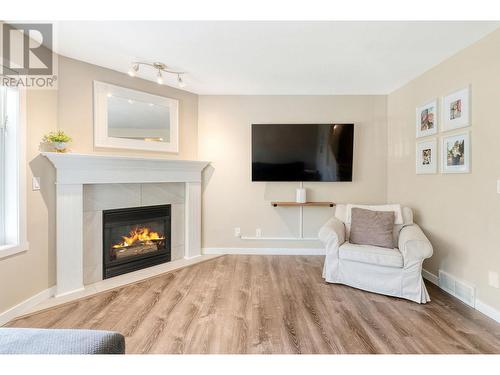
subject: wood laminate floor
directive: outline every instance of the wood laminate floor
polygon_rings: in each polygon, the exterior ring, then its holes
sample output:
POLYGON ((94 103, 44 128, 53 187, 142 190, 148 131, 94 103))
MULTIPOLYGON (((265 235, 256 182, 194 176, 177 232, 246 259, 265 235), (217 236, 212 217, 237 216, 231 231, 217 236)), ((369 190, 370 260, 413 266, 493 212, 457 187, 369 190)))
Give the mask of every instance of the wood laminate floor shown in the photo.
POLYGON ((428 285, 432 302, 422 305, 400 299, 373 294, 345 286, 325 283, 320 276, 324 257, 310 256, 292 256, 228 255, 73 302, 12 321, 10 327, 77 328, 115 330, 126 336, 127 353, 500 353, 500 325, 432 285, 428 285))

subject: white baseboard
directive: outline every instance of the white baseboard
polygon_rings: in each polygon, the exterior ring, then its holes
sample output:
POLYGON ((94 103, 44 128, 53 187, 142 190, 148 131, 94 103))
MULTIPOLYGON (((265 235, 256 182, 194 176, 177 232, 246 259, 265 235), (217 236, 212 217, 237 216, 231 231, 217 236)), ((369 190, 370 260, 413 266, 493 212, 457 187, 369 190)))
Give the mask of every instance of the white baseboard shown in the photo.
POLYGON ((190 260, 198 258, 202 256, 202 254, 198 254, 200 255, 191 256, 191 257, 186 256, 182 259, 189 260, 190 260))
POLYGON ((240 247, 242 248, 203 248, 202 251, 203 254, 230 254, 253 255, 325 255, 325 249, 321 248, 246 248, 240 247))
POLYGON ((490 306, 478 299, 476 299, 475 304, 475 308, 482 313, 500 323, 500 311, 490 306))
MULTIPOLYGON (((500 323, 500 311, 478 299, 475 299, 475 304, 474 308, 478 311, 494 320, 500 323)), ((424 269, 423 268, 422 273, 423 278, 434 284, 439 287, 439 279, 436 275, 424 269)), ((454 294, 446 290, 447 293, 454 294)))
POLYGON ((46 301, 54 295, 56 287, 54 286, 39 293, 29 298, 24 301, 0 314, 0 326, 2 326, 10 321, 15 318, 23 314, 42 302, 46 301))
POLYGON ((265 237, 245 236, 241 236, 240 238, 241 240, 262 241, 314 241, 319 241, 319 237, 265 237))
POLYGON ((438 286, 439 286, 439 278, 435 275, 428 271, 424 269, 422 269, 422 274, 423 278, 435 285, 438 286))

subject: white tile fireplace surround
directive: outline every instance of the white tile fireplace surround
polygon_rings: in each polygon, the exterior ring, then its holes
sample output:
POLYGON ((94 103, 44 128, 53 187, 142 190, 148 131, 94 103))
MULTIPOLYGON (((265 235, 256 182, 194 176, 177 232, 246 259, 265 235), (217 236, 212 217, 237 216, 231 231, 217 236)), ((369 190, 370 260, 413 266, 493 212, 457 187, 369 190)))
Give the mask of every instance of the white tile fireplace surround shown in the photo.
POLYGON ((163 205, 167 204, 171 205, 171 262, 185 257, 184 237, 185 219, 185 183, 149 183, 147 184, 91 184, 83 186, 83 270, 84 286, 103 280, 103 210, 163 205))
POLYGON ((57 204, 56 233, 57 253, 56 270, 57 276, 56 297, 83 290, 85 285, 102 280, 102 211, 109 209, 167 204, 172 204, 172 261, 183 258, 190 259, 201 255, 201 173, 209 162, 116 156, 54 153, 41 153, 49 159, 57 170, 56 185, 57 204))

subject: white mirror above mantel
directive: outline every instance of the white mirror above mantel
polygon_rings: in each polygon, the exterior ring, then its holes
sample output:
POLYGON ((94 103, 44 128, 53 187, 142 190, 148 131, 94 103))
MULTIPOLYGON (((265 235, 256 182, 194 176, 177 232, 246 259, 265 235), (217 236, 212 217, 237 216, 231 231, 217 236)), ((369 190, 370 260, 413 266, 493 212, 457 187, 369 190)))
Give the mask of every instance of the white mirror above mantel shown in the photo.
POLYGON ((180 160, 157 158, 100 155, 92 154, 62 153, 45 152, 41 154, 48 158, 56 170, 56 211, 57 281, 56 296, 71 294, 84 289, 84 248, 83 243, 84 185, 127 184, 184 183, 184 259, 191 259, 201 255, 201 189, 202 171, 209 163, 204 161, 180 160))
POLYGON ((94 81, 94 147, 99 148, 115 148, 162 152, 177 153, 179 146, 179 104, 178 100, 148 93, 103 82, 94 81))

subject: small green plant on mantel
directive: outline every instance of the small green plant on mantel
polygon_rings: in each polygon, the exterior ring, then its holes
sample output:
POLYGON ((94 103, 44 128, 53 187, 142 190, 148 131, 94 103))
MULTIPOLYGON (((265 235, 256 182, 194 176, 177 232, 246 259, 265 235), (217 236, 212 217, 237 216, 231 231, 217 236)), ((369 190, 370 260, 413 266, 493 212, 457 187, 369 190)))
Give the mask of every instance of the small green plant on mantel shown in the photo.
POLYGON ((51 132, 43 136, 43 142, 50 143, 51 143, 56 151, 57 152, 66 152, 67 143, 71 142, 72 141, 71 137, 66 134, 65 132, 60 130, 60 131, 55 132, 51 132))

